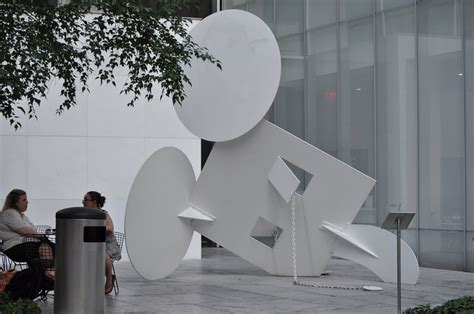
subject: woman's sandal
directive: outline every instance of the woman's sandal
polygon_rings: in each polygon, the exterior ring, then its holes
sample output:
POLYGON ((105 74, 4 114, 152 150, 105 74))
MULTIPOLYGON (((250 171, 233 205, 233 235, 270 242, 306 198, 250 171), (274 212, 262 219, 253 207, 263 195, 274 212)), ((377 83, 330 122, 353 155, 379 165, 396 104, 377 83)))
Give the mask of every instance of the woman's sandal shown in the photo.
POLYGON ((105 294, 110 294, 112 292, 113 288, 113 283, 108 289, 106 286, 105 290, 105 294))
POLYGON ((106 288, 105 290, 105 294, 110 294, 112 291, 114 287, 116 279, 115 275, 112 275, 112 284, 110 288, 108 289, 106 288))

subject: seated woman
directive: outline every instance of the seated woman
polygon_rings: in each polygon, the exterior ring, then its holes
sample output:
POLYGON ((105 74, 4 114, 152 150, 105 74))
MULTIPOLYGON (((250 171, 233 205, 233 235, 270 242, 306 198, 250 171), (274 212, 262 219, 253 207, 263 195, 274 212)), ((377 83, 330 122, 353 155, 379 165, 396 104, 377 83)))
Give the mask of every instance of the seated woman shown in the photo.
MULTIPOLYGON (((103 210, 106 214, 106 244, 105 267, 106 282, 105 285, 105 293, 108 294, 113 290, 113 281, 114 279, 112 275, 112 260, 116 261, 121 259, 121 249, 116 240, 114 233, 114 227, 113 222, 110 216, 107 211, 103 210)), ((98 192, 94 191, 90 191, 85 194, 83 201, 83 206, 89 208, 102 209, 105 203, 106 198, 98 192)))
MULTIPOLYGON (((3 241, 3 246, 4 254, 14 261, 19 262, 24 262, 28 263, 29 267, 38 266, 39 261, 47 261, 52 262, 54 259, 54 245, 42 237, 42 235, 38 235, 35 227, 24 213, 27 209, 28 205, 27 195, 25 191, 18 189, 14 189, 7 195, 0 217, 0 237, 3 241)), ((45 272, 50 277, 54 276, 54 272, 45 272)))

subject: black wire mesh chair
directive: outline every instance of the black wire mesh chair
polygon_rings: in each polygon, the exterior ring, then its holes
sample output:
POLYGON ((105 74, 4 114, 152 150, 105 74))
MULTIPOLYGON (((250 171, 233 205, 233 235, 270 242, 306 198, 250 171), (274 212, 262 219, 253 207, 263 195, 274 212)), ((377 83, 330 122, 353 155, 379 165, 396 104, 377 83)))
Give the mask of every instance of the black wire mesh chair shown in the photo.
POLYGON ((48 225, 36 225, 36 232, 39 234, 46 235, 49 241, 53 243, 55 243, 55 229, 48 225))
POLYGON ((51 226, 47 225, 36 225, 35 228, 36 228, 36 232, 40 234, 45 234, 47 229, 51 230, 52 228, 51 226))
POLYGON ((43 273, 45 277, 44 282, 38 296, 41 300, 45 300, 49 292, 54 290, 54 275, 55 257, 55 244, 50 241, 45 235, 40 237, 27 237, 23 238, 23 242, 25 251, 25 259, 20 261, 27 264, 29 268, 33 268, 35 271, 43 273))
MULTIPOLYGON (((113 287, 115 295, 118 295, 119 291, 119 286, 118 282, 114 265, 114 262, 117 260, 111 259, 112 261, 112 269, 113 287)), ((114 231, 114 234, 118 244, 120 248, 120 252, 122 252, 123 245, 124 241, 124 233, 114 231)))
MULTIPOLYGON (((15 261, 11 259, 3 253, 2 244, 3 240, 0 240, 0 251, 1 263, 0 268, 4 271, 11 269, 15 269, 18 268, 21 270, 28 268, 27 262, 25 261, 15 261)), ((48 225, 36 225, 35 228, 37 233, 44 234, 45 234, 47 229, 52 230, 52 227, 48 225)), ((40 240, 37 238, 28 238, 28 237, 21 240, 24 242, 37 242, 40 240)), ((49 238, 48 240, 55 240, 50 238, 49 238)), ((51 260, 49 263, 51 264, 51 260)))
MULTIPOLYGON (((4 256, 4 265, 8 265, 10 269, 11 268, 18 268, 21 270, 26 269, 28 266, 26 261, 15 261, 10 259, 6 256, 4 256)), ((52 227, 48 225, 35 225, 36 232, 40 234, 45 234, 48 229, 52 230, 52 227)), ((39 238, 35 238, 27 237, 22 240, 24 242, 36 242, 40 241, 39 238)), ((34 252, 28 252, 31 255, 36 253, 34 252)), ((43 238, 43 240, 45 239, 47 238, 43 238)))

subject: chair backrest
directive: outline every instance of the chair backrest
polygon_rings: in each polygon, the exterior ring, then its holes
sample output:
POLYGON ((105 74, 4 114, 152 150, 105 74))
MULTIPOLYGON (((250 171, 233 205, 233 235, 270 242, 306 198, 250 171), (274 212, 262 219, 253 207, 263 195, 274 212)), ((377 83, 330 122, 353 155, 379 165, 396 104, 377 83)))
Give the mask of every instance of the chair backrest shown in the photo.
POLYGON ((122 251, 122 249, 124 241, 124 233, 120 232, 114 231, 114 234, 121 251, 122 251))
POLYGON ((36 232, 39 233, 43 234, 45 233, 47 229, 52 229, 52 227, 48 225, 38 225, 34 226, 36 227, 36 232))

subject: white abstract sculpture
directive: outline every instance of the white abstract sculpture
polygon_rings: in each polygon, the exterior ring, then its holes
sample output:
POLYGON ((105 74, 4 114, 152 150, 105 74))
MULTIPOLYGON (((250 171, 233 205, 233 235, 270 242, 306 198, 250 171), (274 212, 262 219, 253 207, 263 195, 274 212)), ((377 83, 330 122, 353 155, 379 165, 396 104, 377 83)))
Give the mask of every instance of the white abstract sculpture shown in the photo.
MULTIPOLYGON (((209 48, 212 54, 222 61, 223 72, 208 64, 196 62, 186 71, 193 83, 182 106, 176 106, 177 114, 185 126, 196 135, 216 143, 200 176, 196 182, 190 163, 182 152, 175 148, 164 148, 154 153, 141 168, 132 186, 127 204, 125 223, 127 247, 131 263, 140 275, 151 280, 166 277, 176 268, 186 252, 194 230, 268 272, 277 275, 292 275, 291 212, 289 204, 294 196, 296 216, 298 257, 297 264, 298 276, 320 276, 331 256, 339 256, 356 262, 370 269, 384 281, 396 283, 396 236, 375 226, 350 224, 375 183, 373 179, 263 119, 273 100, 278 87, 281 69, 279 49, 272 32, 258 17, 244 11, 227 10, 208 16, 190 32, 196 42, 209 48), (313 176, 302 195, 296 193, 299 181, 284 161, 290 162, 313 176)), ((415 284, 418 278, 419 269, 416 257, 408 245, 402 241, 402 282, 415 284)))

